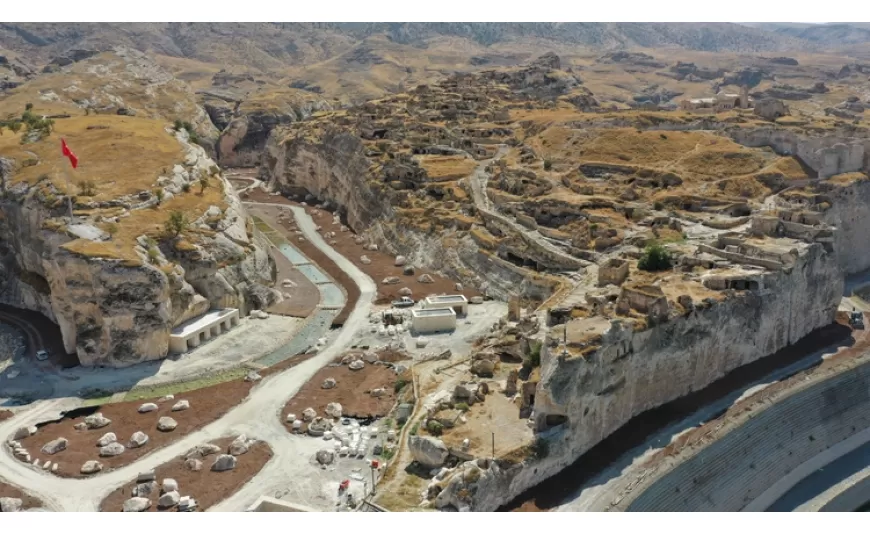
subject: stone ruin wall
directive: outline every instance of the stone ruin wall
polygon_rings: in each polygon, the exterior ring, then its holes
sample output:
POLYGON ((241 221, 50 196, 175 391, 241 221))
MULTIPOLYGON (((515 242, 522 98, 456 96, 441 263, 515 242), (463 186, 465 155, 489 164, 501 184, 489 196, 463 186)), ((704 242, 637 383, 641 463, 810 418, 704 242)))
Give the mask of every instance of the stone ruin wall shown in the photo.
POLYGON ((539 436, 547 440, 550 452, 546 458, 501 470, 494 466, 482 482, 474 499, 474 510, 492 511, 571 464, 589 449, 640 413, 701 389, 735 369, 782 349, 818 328, 833 322, 843 289, 842 277, 834 257, 815 244, 808 247, 790 272, 783 271, 764 274, 764 287, 769 290, 763 296, 748 292, 638 333, 614 326, 605 335, 600 348, 590 356, 565 359, 552 353, 553 349, 546 345, 542 351, 542 377, 537 389, 534 412, 539 436), (559 426, 546 429, 548 422, 562 422, 559 426))

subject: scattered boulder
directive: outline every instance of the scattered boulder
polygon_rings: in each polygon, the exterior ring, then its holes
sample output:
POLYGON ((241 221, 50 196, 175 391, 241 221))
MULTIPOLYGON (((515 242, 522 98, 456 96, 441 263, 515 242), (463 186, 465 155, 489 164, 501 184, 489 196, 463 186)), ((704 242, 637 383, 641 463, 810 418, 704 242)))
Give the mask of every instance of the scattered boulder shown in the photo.
POLYGON ((158 500, 158 506, 162 508, 169 508, 177 505, 180 499, 179 491, 169 491, 160 496, 158 500))
POLYGON ((434 468, 443 466, 447 459, 449 452, 443 441, 426 436, 411 436, 409 442, 410 451, 414 459, 425 467, 434 468))
POLYGON ((185 458, 203 458, 212 454, 218 454, 222 449, 218 446, 210 443, 206 443, 197 446, 188 451, 185 458))
POLYGON ((178 424, 173 418, 164 416, 159 419, 157 423, 157 430, 164 432, 168 432, 174 430, 178 424))
POLYGON ((127 447, 131 449, 136 448, 143 446, 148 442, 149 438, 146 434, 140 431, 136 431, 131 437, 128 443, 127 447))
POLYGON ((87 426, 84 422, 80 422, 76 424, 75 424, 73 428, 78 431, 82 431, 87 430, 87 426))
POLYGON ((340 418, 342 415, 342 408, 341 404, 337 403, 328 403, 325 409, 326 414, 330 417, 335 418, 340 418))
POLYGON ((479 376, 488 377, 492 377, 495 367, 495 362, 490 360, 484 359, 480 359, 473 362, 471 368, 471 372, 479 376))
POLYGON ((249 451, 249 446, 248 441, 246 435, 241 434, 229 445, 228 450, 229 454, 234 456, 238 456, 244 454, 249 451))
POLYGON ((365 265, 367 265, 371 264, 372 261, 371 260, 368 256, 364 255, 363 254, 360 258, 360 262, 365 265))
POLYGON ((373 352, 367 352, 363 354, 363 360, 368 363, 373 364, 379 361, 379 357, 377 353, 373 352))
POLYGON ((222 454, 216 459, 211 468, 212 471, 221 472, 231 470, 235 468, 237 463, 236 457, 228 454, 222 454))
POLYGON ((322 385, 322 389, 331 389, 335 387, 336 387, 336 381, 334 378, 328 377, 323 381, 322 385))
POLYGON ((413 412, 413 404, 403 403, 398 406, 396 413, 396 418, 397 422, 402 423, 406 422, 409 419, 413 412))
POLYGON ((331 422, 321 417, 317 417, 310 423, 308 427, 308 431, 309 435, 316 437, 323 436, 325 432, 331 430, 332 426, 331 422))
POLYGON ((424 273, 417 279, 419 283, 434 283, 434 280, 432 276, 426 273, 424 273))
POLYGON ((398 267, 404 266, 407 262, 407 258, 402 255, 398 255, 400 256, 396 256, 395 260, 394 265, 398 267))
POLYGON ((353 360, 347 367, 351 370, 359 370, 363 369, 365 365, 363 361, 361 360, 353 360))
POLYGON ((376 398, 378 398, 382 397, 387 394, 386 393, 386 389, 384 388, 376 388, 372 390, 371 389, 370 395, 376 398))
POLYGON ((482 304, 484 299, 482 298, 484 297, 477 295, 479 296, 474 296, 469 299, 470 304, 482 304))
POLYGON ((6 513, 7 512, 17 512, 21 509, 23 502, 21 499, 15 498, 5 497, 0 499, 0 512, 6 513))
POLYGON ((180 400, 172 406, 171 411, 175 412, 189 409, 190 405, 188 400, 180 400))
POLYGON ((403 275, 408 276, 413 276, 416 272, 414 267, 410 265, 406 265, 403 269, 403 275))
POLYGON ((312 421, 316 416, 316 412, 313 408, 308 408, 302 411, 303 421, 308 422, 312 421))
POLYGON ((402 287, 397 293, 401 296, 406 296, 411 297, 412 293, 411 289, 407 287, 402 287))
POLYGON ((98 412, 89 416, 85 417, 84 421, 88 429, 96 429, 104 427, 110 424, 111 420, 103 416, 101 412, 98 412))
POLYGON ((114 442, 100 448, 99 455, 102 457, 113 457, 121 454, 125 451, 125 447, 121 444, 117 442, 114 442))
POLYGON ((12 437, 13 440, 18 440, 26 438, 35 433, 29 430, 36 427, 19 427, 15 432, 12 437))
POLYGON ((245 380, 247 382, 255 382, 260 381, 262 377, 257 373, 254 371, 252 371, 246 375, 245 380))
POLYGON ((99 461, 91 460, 84 463, 80 469, 80 473, 85 475, 92 474, 96 473, 102 470, 103 466, 99 461))
POLYGON ((97 447, 104 447, 108 445, 117 441, 117 438, 114 432, 110 432, 103 435, 97 442, 97 447))
POLYGON ((202 461, 194 458, 190 458, 185 461, 185 466, 188 470, 195 471, 200 471, 202 468, 202 461))
POLYGON ((316 461, 322 465, 326 465, 331 464, 334 460, 335 455, 333 451, 326 449, 320 449, 316 454, 316 461))
MULTIPOLYGON (((137 480, 135 481, 139 484, 147 482, 152 482, 156 480, 156 472, 152 468, 152 470, 141 472, 137 475, 137 480)), ((147 491, 150 493, 150 489, 147 491)))
POLYGON ((158 402, 163 403, 163 402, 167 402, 175 399, 173 394, 168 394, 158 399, 158 402))
POLYGON ((164 478, 162 485, 162 489, 164 492, 177 491, 179 487, 177 481, 171 478, 164 478))
POLYGON ((49 442, 44 445, 40 451, 44 454, 53 455, 66 449, 68 442, 67 438, 60 437, 49 442))
POLYGON ((389 276, 391 277, 387 277, 382 280, 382 284, 387 285, 394 285, 400 283, 400 279, 398 277, 394 276, 389 276))
POLYGON ((148 509, 152 504, 152 500, 142 497, 134 497, 129 499, 124 502, 122 512, 142 512, 148 509))
POLYGON ((455 291, 461 292, 464 289, 462 284, 460 283, 456 283, 454 287, 455 291))
POLYGON ((146 403, 141 405, 138 409, 139 414, 140 413, 146 413, 154 411, 158 409, 158 408, 157 404, 153 403, 146 403))

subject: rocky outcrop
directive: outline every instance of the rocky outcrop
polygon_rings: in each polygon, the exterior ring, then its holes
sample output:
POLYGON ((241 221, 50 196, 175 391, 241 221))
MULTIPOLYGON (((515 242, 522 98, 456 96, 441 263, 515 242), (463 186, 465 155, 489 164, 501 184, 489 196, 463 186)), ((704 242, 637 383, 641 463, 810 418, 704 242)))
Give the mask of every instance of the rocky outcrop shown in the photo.
POLYGON ((838 174, 859 171, 865 168, 865 156, 870 140, 864 138, 850 137, 843 135, 830 135, 822 137, 811 137, 789 130, 770 128, 759 128, 755 129, 735 129, 728 132, 737 143, 750 147, 770 146, 779 155, 793 155, 798 157, 807 165, 817 172, 820 179, 838 174))
MULTIPOLYGON (((217 160, 222 166, 235 167, 255 167, 260 164, 263 150, 272 131, 277 126, 308 118, 313 112, 331 109, 331 105, 323 100, 304 101, 296 106, 283 106, 277 109, 248 111, 241 110, 242 116, 231 119, 224 127, 217 143, 217 160)), ((217 117, 216 125, 226 119, 224 112, 214 107, 209 113, 213 120, 217 117)))
POLYGON ((812 331, 833 321, 842 293, 842 277, 835 257, 817 243, 803 250, 791 269, 763 274, 762 290, 745 292, 642 331, 633 331, 614 321, 596 351, 582 358, 557 356, 546 343, 542 353, 541 379, 536 389, 534 409, 537 438, 546 441, 548 454, 536 460, 508 467, 493 464, 479 483, 473 510, 491 511, 525 490, 563 469, 634 416, 704 387, 733 370, 794 343, 812 331))
MULTIPOLYGON (((63 214, 59 210, 47 208, 43 197, 35 193, 45 184, 10 183, 12 165, 0 159, 0 187, 4 193, 0 205, 3 216, 0 220, 0 302, 40 312, 59 325, 66 350, 77 355, 82 366, 125 366, 166 356, 170 332, 173 327, 212 308, 236 307, 244 314, 251 308, 264 308, 282 297, 277 292, 265 286, 272 283, 272 264, 265 247, 248 233, 248 217, 231 185, 221 176, 215 177, 224 193, 225 207, 193 221, 194 225, 208 229, 212 237, 205 237, 190 250, 178 253, 169 242, 160 244, 155 258, 149 258, 149 244, 141 237, 135 251, 142 260, 136 262, 80 254, 64 247, 78 236, 48 229, 50 219, 63 214)), ((158 180, 167 200, 216 166, 202 148, 188 141, 187 132, 175 133, 186 152, 184 161, 158 180)), ((126 210, 151 209, 154 200, 142 202, 142 194, 114 199, 113 204, 126 210)), ((125 224, 122 217, 113 224, 125 224)))
POLYGON ((870 268, 870 251, 864 244, 870 228, 870 214, 867 209, 870 202, 870 182, 863 180, 858 180, 848 185, 831 187, 820 187, 822 197, 830 204, 830 208, 820 213, 823 221, 838 228, 834 235, 834 249, 841 269, 845 275, 857 273, 870 268))
POLYGON ((269 177, 270 187, 288 194, 304 195, 310 194, 318 199, 339 205, 347 217, 348 225, 356 232, 363 232, 375 219, 389 211, 389 205, 365 180, 370 164, 365 155, 364 147, 359 138, 349 133, 327 132, 317 144, 301 138, 285 139, 273 135, 266 147, 262 173, 269 177))
POLYGON ((447 448, 444 443, 440 440, 425 436, 411 436, 409 440, 409 449, 415 461, 428 468, 441 467, 447 459, 449 453, 447 448))

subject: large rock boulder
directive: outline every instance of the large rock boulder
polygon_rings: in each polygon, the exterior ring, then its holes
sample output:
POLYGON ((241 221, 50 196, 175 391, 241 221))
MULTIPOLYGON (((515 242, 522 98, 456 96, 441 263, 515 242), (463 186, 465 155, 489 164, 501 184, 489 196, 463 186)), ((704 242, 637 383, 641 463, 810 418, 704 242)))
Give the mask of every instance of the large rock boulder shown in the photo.
POLYGON ((149 437, 143 432, 137 430, 131 437, 128 443, 127 447, 131 449, 136 448, 142 447, 149 441, 149 437))
POLYGON ((492 377, 495 369, 495 362, 491 360, 485 359, 481 359, 473 361, 471 368, 471 372, 479 376, 486 377, 492 377))
POLYGON ((134 497, 124 501, 122 511, 125 512, 142 512, 148 509, 152 504, 151 500, 143 497, 134 497))
POLYGON ((102 457, 113 457, 123 453, 125 451, 125 447, 121 444, 117 442, 114 442, 100 448, 99 455, 102 457))
POLYGON ((80 469, 80 473, 85 475, 92 474, 96 473, 102 470, 103 464, 95 460, 91 460, 84 463, 80 469))
POLYGON ((334 418, 338 418, 342 417, 342 408, 341 404, 337 403, 328 403, 325 409, 326 414, 330 417, 334 418))
POLYGON ((174 491, 169 491, 160 496, 158 500, 158 506, 162 508, 169 508, 177 505, 180 499, 180 495, 178 491, 172 490, 174 491))
POLYGON ((28 437, 36 433, 35 427, 19 427, 12 436, 12 440, 20 440, 28 437), (33 429, 33 432, 30 430, 33 429))
POLYGON ((250 445, 246 435, 240 435, 229 445, 228 450, 229 454, 234 456, 238 456, 244 454, 249 451, 250 445))
POLYGON ((44 445, 40 451, 44 454, 53 455, 66 449, 68 442, 67 438, 60 437, 49 442, 44 445))
POLYGON ((310 423, 308 427, 308 434, 315 437, 319 437, 324 435, 324 433, 332 429, 332 423, 324 418, 317 417, 310 423))
POLYGON ((312 408, 307 408, 302 411, 303 421, 308 422, 312 421, 316 416, 316 411, 312 408))
POLYGON ((164 432, 168 432, 172 431, 176 428, 178 424, 175 420, 170 417, 163 416, 159 419, 157 425, 157 430, 164 432))
POLYGON ((104 447, 108 445, 117 441, 116 434, 112 432, 108 432, 101 437, 97 442, 97 447, 104 447))
POLYGON ((447 448, 444 443, 440 440, 426 436, 411 436, 409 442, 410 451, 415 461, 427 467, 434 468, 443 466, 447 459, 449 453, 447 448))
POLYGON ((191 471, 201 471, 203 465, 201 460, 194 458, 190 458, 185 461, 185 468, 191 471))
POLYGON ((210 455, 220 453, 222 449, 218 446, 214 444, 209 443, 205 443, 197 446, 188 451, 185 458, 195 458, 200 459, 210 455))
POLYGON ((172 406, 171 411, 175 412, 189 409, 190 406, 189 401, 185 400, 180 400, 172 406))
POLYGON ((323 465, 327 465, 331 464, 334 460, 334 451, 326 449, 320 449, 316 454, 316 459, 319 464, 323 465))
POLYGON ((351 370, 360 370, 364 368, 365 367, 365 363, 361 360, 353 360, 347 367, 351 370))
POLYGON ((322 389, 332 389, 336 387, 336 381, 334 378, 328 377, 323 381, 322 385, 322 389))
POLYGON ((141 413, 146 413, 154 411, 156 411, 158 408, 157 404, 153 403, 144 403, 138 408, 138 412, 141 413))
POLYGON ((236 457, 228 454, 222 454, 216 459, 211 468, 211 470, 217 472, 221 472, 231 470, 235 468, 237 463, 236 457))
POLYGON ((23 503, 22 499, 5 497, 0 499, 0 512, 18 512, 21 508, 23 503))
POLYGON ((101 412, 98 412, 89 416, 85 417, 84 422, 88 429, 96 429, 104 427, 110 424, 111 420, 103 416, 101 412))
POLYGON ((165 492, 178 491, 179 486, 176 480, 171 478, 164 478, 162 485, 162 490, 165 492))

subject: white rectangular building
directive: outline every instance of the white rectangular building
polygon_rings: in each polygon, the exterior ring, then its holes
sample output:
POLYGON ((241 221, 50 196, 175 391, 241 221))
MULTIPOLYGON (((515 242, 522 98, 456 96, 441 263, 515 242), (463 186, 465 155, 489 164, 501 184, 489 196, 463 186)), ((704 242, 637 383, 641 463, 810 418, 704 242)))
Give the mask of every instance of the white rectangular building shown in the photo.
POLYGON ((186 322, 173 330, 170 335, 169 351, 173 353, 182 353, 194 348, 220 334, 228 331, 239 324, 239 313, 237 309, 211 310, 199 317, 186 322))
POLYGON ((456 314, 453 308, 433 308, 415 309, 411 311, 412 319, 412 329, 419 334, 430 334, 440 332, 445 332, 455 330, 456 326, 456 314))
POLYGON ((458 294, 460 295, 434 295, 426 297, 421 304, 424 309, 449 308, 452 308, 456 315, 467 315, 469 303, 464 295, 458 294))

